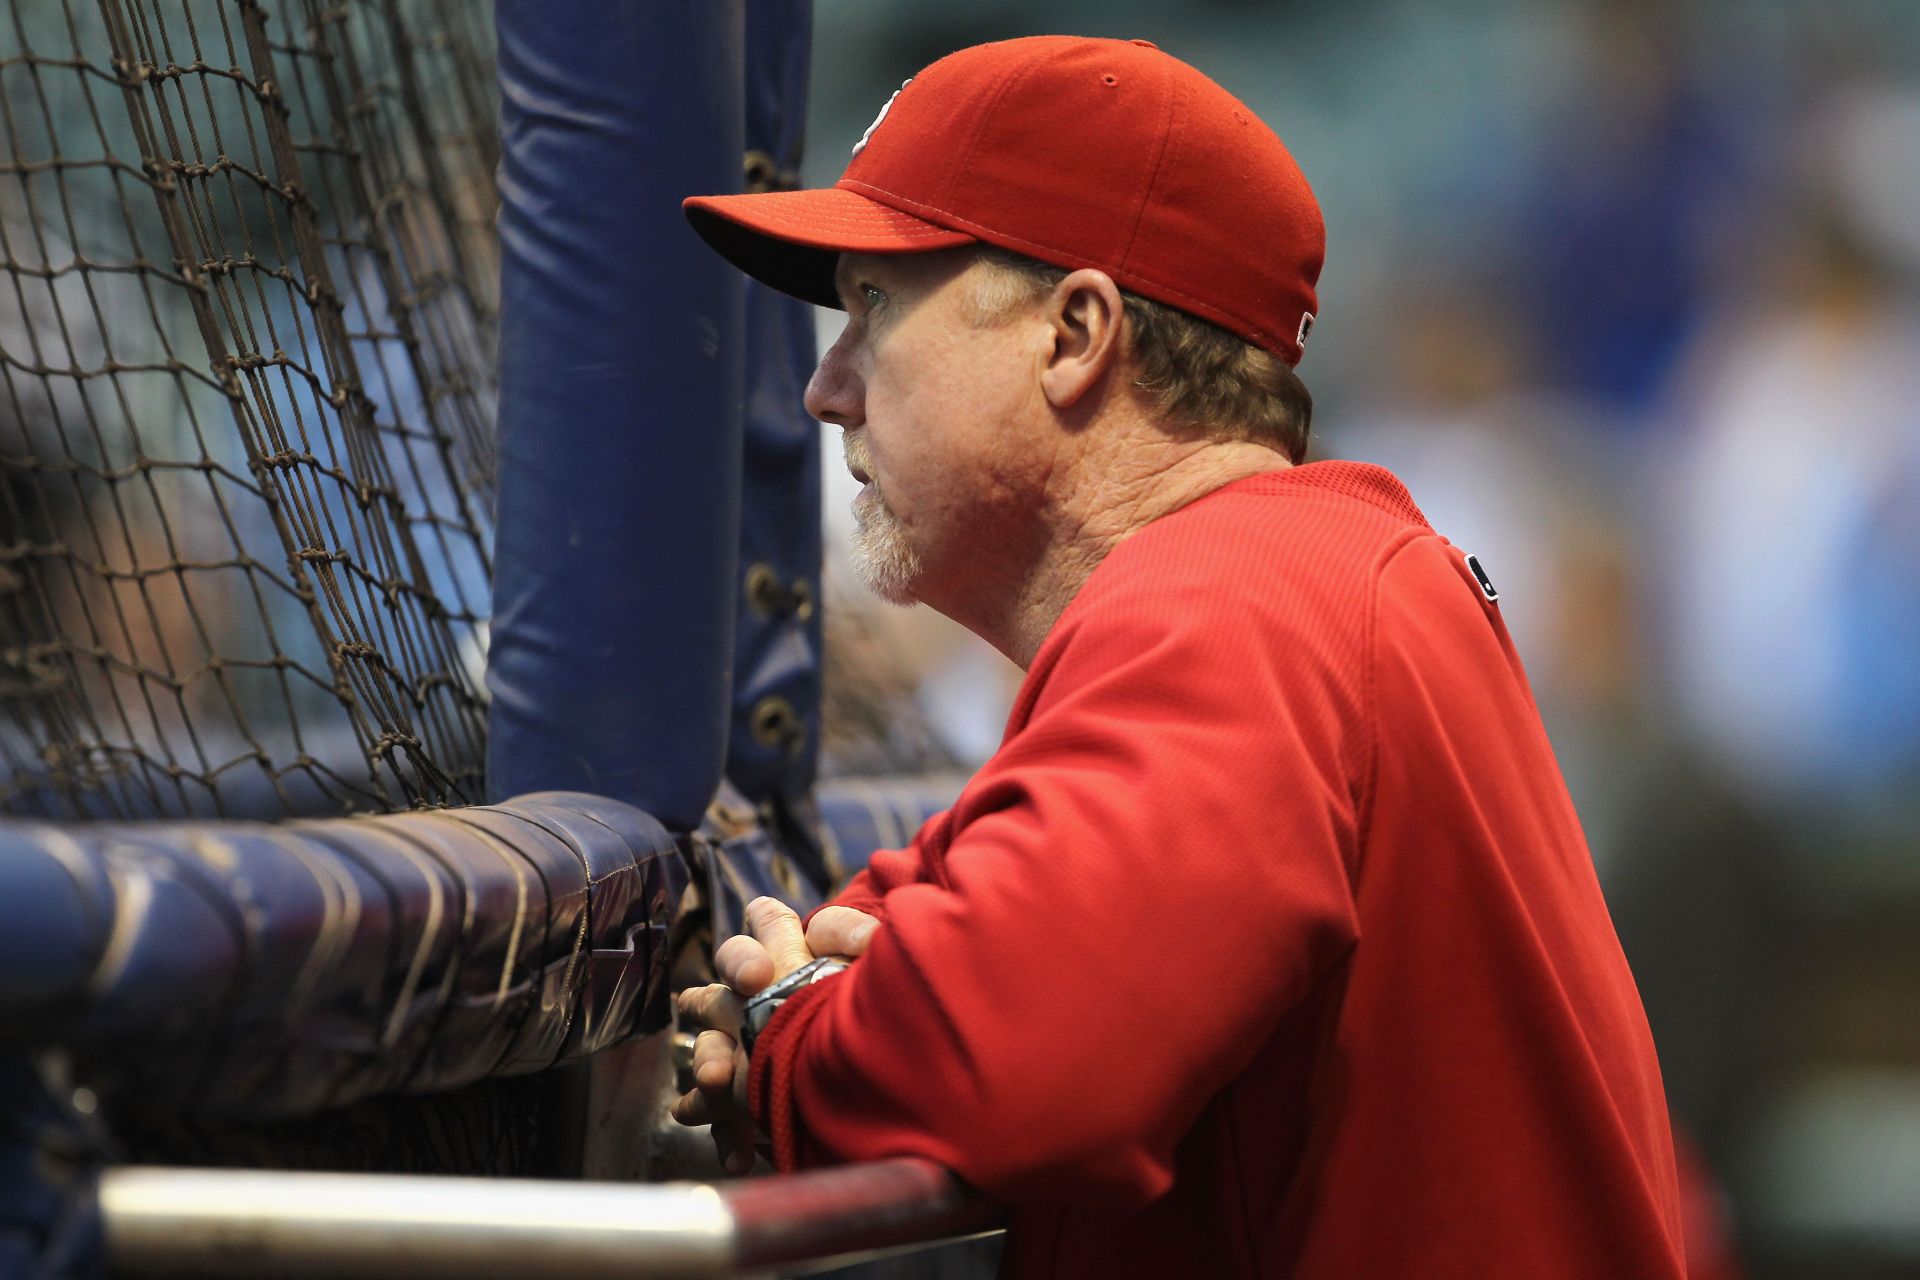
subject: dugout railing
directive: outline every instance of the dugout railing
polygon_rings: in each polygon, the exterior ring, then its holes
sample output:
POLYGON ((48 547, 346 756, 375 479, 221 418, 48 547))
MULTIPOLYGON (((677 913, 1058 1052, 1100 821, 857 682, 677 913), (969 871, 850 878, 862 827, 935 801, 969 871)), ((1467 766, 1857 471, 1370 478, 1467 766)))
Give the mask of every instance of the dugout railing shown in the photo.
POLYGON ((351 1275, 369 1280, 485 1275, 500 1280, 612 1275, 659 1279, 807 1273, 996 1229, 999 1212, 935 1164, 897 1160, 716 1185, 699 1183, 656 1185, 135 1168, 108 1170, 97 1191, 106 1263, 115 1273, 251 1277, 351 1275))

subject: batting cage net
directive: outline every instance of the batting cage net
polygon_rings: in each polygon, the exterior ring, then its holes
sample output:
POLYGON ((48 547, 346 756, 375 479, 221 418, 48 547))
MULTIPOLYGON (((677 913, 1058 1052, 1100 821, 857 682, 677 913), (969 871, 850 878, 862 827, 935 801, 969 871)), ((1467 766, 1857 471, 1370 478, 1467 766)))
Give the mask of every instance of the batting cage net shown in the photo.
MULTIPOLYGON (((680 253, 679 192, 727 190, 760 165, 798 166, 809 5, 621 6, 469 0, 17 0, 0 15, 0 869, 0 1077, 33 1081, 45 1129, 18 1095, 0 1108, 0 1271, 8 1242, 9 1152, 47 1151, 88 1116, 104 1136, 87 1159, 346 1170, 684 1176, 695 1158, 659 1105, 677 1086, 670 994, 707 976, 707 952, 760 893, 816 904, 839 875, 925 817, 936 791, 870 786, 813 796, 819 709, 819 450, 799 394, 814 357, 811 315, 799 301, 752 293, 718 256, 680 253), (667 321, 635 303, 646 297, 692 300, 667 321)), ((886 735, 896 766, 927 734, 849 707, 848 725, 886 735)), ((898 687, 848 675, 848 693, 898 687)))
POLYGON ((492 228, 499 140, 490 6, 471 0, 55 0, 9 6, 0 23, 0 667, 0 812, 62 818, 326 814, 477 800, 484 757, 483 667, 492 548, 498 251, 492 228))

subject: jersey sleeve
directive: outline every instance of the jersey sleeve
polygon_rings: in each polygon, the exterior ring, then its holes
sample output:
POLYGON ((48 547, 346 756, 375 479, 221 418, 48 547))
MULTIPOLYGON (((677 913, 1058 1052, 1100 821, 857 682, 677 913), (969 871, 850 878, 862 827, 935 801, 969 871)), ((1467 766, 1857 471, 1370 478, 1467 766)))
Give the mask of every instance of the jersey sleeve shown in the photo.
POLYGON ((933 815, 922 825, 908 844, 900 849, 877 850, 870 856, 867 866, 850 878, 845 886, 825 905, 840 905, 857 909, 884 919, 886 895, 904 885, 928 880, 930 874, 924 851, 924 842, 942 837, 951 818, 951 810, 933 815))
POLYGON ((758 1041, 749 1087, 781 1167, 906 1155, 930 1157, 1003 1200, 1145 1204, 1171 1185, 1174 1148, 1213 1096, 1243 1070, 1280 1021, 1344 955, 1358 937, 1350 885, 1364 747, 1347 640, 1284 601, 1222 612, 1218 590, 1157 582, 1069 611, 1029 676, 1041 689, 1025 720, 953 808, 943 874, 903 876, 884 893, 885 923, 854 968, 791 999, 758 1041))

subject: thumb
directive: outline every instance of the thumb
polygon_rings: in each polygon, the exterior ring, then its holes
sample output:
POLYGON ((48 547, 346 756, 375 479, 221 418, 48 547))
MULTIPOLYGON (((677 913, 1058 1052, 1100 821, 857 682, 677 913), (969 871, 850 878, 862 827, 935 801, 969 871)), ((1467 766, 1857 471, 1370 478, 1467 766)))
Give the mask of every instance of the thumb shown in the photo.
POLYGON ((774 964, 776 981, 791 973, 814 958, 807 946, 799 917, 789 906, 771 897, 760 897, 749 903, 744 911, 748 932, 765 947, 774 964))
POLYGON ((879 921, 874 917, 853 907, 830 905, 815 913, 807 925, 806 940, 809 949, 817 956, 836 955, 854 957, 863 954, 879 921))

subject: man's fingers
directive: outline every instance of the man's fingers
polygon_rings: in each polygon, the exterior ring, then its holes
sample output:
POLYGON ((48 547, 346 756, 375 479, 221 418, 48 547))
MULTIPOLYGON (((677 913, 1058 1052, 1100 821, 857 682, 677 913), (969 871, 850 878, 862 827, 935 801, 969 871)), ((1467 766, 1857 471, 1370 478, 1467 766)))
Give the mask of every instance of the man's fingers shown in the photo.
POLYGON ((710 1096, 697 1089, 680 1096, 671 1107, 671 1114, 676 1122, 689 1127, 711 1125, 711 1134, 722 1168, 731 1175, 738 1176, 751 1172, 755 1160, 753 1127, 749 1118, 736 1115, 731 1121, 718 1113, 710 1096))
POLYGON ((689 1127, 711 1124, 714 1118, 712 1107, 707 1096, 697 1088, 679 1096, 671 1109, 671 1115, 676 1122, 689 1127))
POLYGON ((858 956, 865 951, 879 922, 877 918, 854 908, 836 905, 824 907, 813 916, 806 926, 805 944, 814 956, 858 956))
POLYGON ((704 1030, 695 1038, 692 1069, 696 1089, 677 1100, 672 1112, 682 1124, 709 1123, 717 1154, 726 1172, 739 1176, 751 1171, 754 1160, 755 1125, 743 1099, 744 1059, 733 1036, 719 1030, 704 1030))
POLYGON ((677 1004, 682 1027, 699 1029, 694 1042, 692 1073, 696 1089, 677 1100, 671 1111, 676 1120, 687 1125, 709 1124, 717 1152, 727 1173, 738 1175, 750 1172, 754 1162, 754 1122, 744 1103, 744 1059, 738 1043, 744 1012, 743 995, 754 993, 811 960, 800 921, 793 911, 773 898, 759 898, 747 906, 746 917, 750 936, 727 939, 715 953, 716 968, 724 981, 682 991, 677 1004))
POLYGON ((724 1032, 709 1030, 700 1032, 695 1041, 693 1060, 693 1074, 700 1091, 722 1102, 731 1098, 734 1084, 735 1056, 738 1046, 735 1040, 724 1032))
POLYGON ((725 984, 716 983, 688 989, 679 995, 678 1006, 680 1020, 684 1028, 699 1028, 723 1032, 737 1041, 743 1020, 743 1000, 725 984))
POLYGON ((774 964, 776 978, 784 977, 815 958, 807 946, 799 918, 791 908, 771 897, 760 897, 748 904, 744 911, 749 933, 765 947, 774 964))
POLYGON ((724 941, 715 953, 715 966, 721 981, 743 996, 750 996, 770 985, 775 976, 775 964, 766 946, 756 939, 745 935, 737 935, 724 941))

